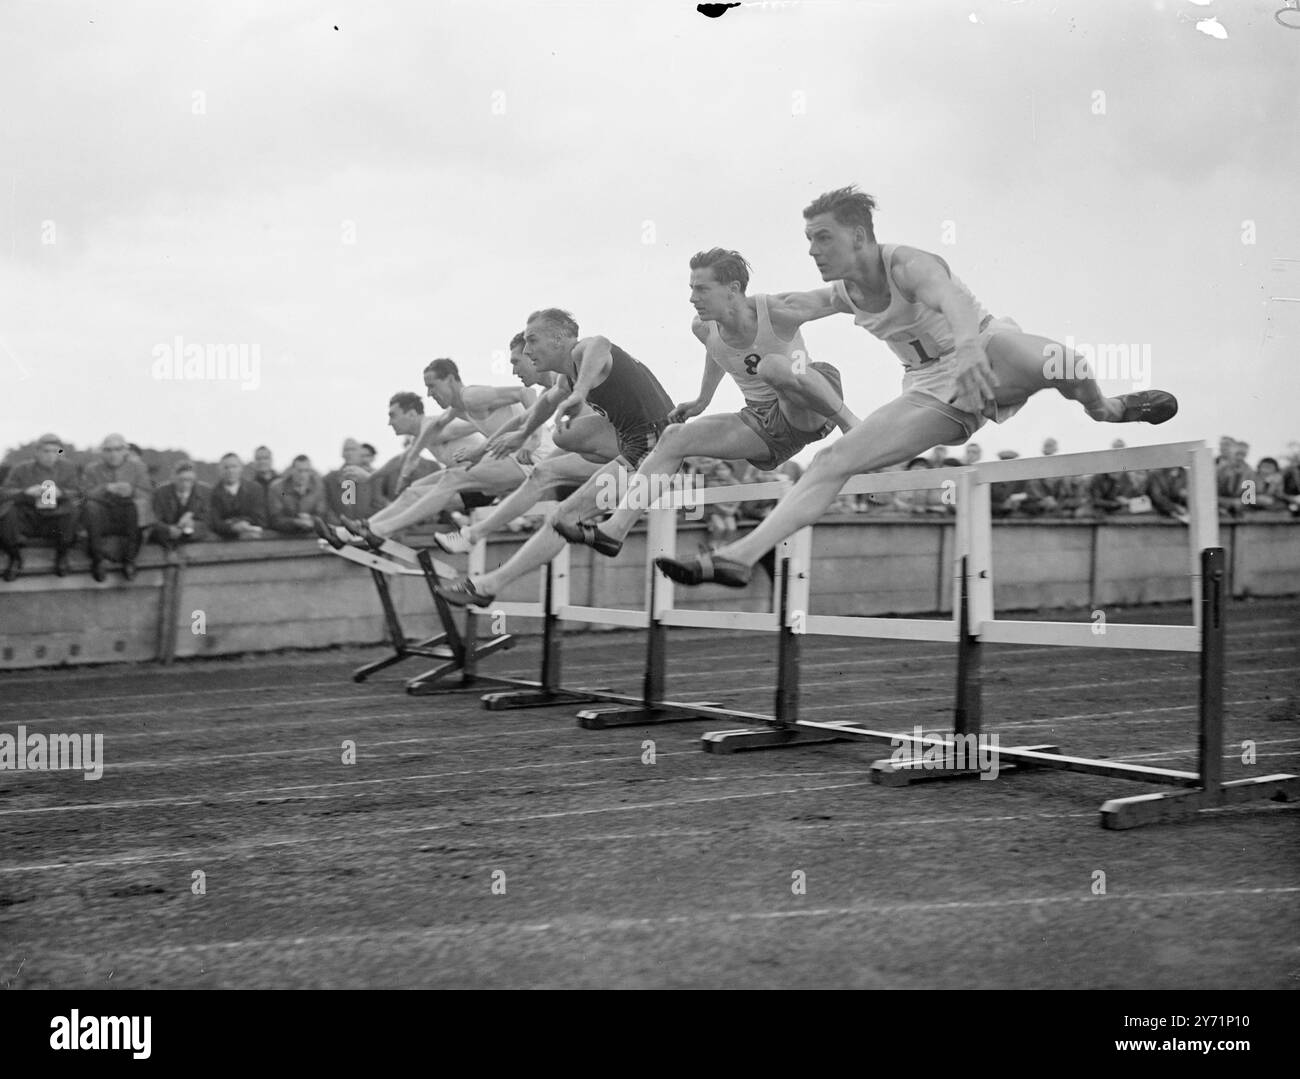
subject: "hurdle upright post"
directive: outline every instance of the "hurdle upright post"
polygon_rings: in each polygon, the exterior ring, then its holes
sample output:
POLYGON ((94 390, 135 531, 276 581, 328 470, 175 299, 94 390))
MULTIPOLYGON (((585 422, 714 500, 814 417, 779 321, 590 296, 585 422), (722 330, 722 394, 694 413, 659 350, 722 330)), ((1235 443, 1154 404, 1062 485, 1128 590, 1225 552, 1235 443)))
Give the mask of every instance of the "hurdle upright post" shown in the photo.
POLYGON ((1218 506, 1213 451, 1209 446, 1201 446, 1190 451, 1186 468, 1190 561, 1190 572, 1192 580, 1192 600, 1194 625, 1200 626, 1203 612, 1203 551, 1219 547, 1218 506))
POLYGON ((954 711, 954 734, 980 734, 982 719, 982 646, 979 635, 980 628, 993 612, 991 496, 989 485, 976 482, 977 471, 967 468, 959 474, 957 484, 957 516, 955 528, 955 583, 954 612, 957 646, 956 697, 954 711))
POLYGON ((774 717, 776 724, 785 727, 798 723, 800 643, 808 613, 810 589, 811 528, 805 528, 780 543, 776 555, 778 572, 776 612, 779 620, 778 637, 777 681, 775 692, 774 717))
POLYGON ((580 710, 577 714, 578 727, 591 730, 691 721, 701 718, 701 710, 717 709, 716 703, 707 701, 673 702, 666 699, 666 666, 668 626, 661 616, 672 608, 674 592, 672 582, 659 573, 654 563, 656 557, 672 555, 675 551, 677 507, 670 496, 665 496, 648 510, 647 517, 645 597, 647 621, 646 658, 640 699, 626 695, 602 692, 600 698, 610 703, 580 710))
POLYGON ((1199 658, 1199 711, 1200 715, 1198 751, 1203 790, 1216 797, 1222 785, 1222 772, 1225 653, 1226 628, 1224 622, 1225 553, 1222 547, 1205 549, 1200 555, 1201 577, 1201 627, 1202 645, 1199 658))

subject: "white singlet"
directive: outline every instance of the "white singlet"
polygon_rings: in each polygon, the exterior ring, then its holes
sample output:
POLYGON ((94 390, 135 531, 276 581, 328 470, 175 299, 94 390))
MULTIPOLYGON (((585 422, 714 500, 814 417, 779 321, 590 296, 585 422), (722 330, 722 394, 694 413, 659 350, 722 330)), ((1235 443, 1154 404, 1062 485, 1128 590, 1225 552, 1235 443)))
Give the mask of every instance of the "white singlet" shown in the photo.
POLYGON ((774 388, 756 374, 757 365, 765 355, 778 354, 791 359, 811 360, 799 331, 788 341, 781 339, 772 328, 768 307, 768 295, 757 294, 753 297, 756 303, 757 329, 752 345, 742 348, 736 348, 726 343, 722 336, 717 322, 711 320, 703 324, 709 327, 705 354, 735 380, 747 403, 766 404, 776 401, 778 396, 774 388))

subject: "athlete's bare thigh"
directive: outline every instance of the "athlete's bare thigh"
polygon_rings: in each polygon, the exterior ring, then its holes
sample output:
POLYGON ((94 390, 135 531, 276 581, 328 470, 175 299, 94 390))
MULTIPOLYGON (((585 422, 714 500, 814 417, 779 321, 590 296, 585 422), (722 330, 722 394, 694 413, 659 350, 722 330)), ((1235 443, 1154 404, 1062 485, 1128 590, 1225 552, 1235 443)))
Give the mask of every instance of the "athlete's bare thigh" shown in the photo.
POLYGON ((967 436, 961 423, 941 411, 919 404, 905 395, 888 403, 867 416, 862 422, 818 455, 818 464, 824 458, 834 473, 847 477, 905 462, 938 445, 948 445, 965 441, 967 436))
POLYGON ((602 463, 613 460, 618 454, 618 437, 613 425, 603 417, 595 414, 581 416, 564 427, 557 426, 552 439, 556 446, 566 452, 576 453, 591 461, 602 463))
POLYGON ((763 439, 735 413, 704 416, 693 419, 680 426, 674 425, 667 430, 676 432, 672 437, 672 447, 675 453, 685 456, 705 456, 728 460, 762 459, 770 453, 763 439))
POLYGON ((1048 365, 1054 355, 1060 357, 1069 355, 1064 346, 1045 337, 1021 332, 1008 331, 994 335, 986 345, 985 350, 997 380, 995 391, 997 402, 1003 406, 1023 404, 1031 395, 1053 386, 1053 379, 1048 377, 1048 365))

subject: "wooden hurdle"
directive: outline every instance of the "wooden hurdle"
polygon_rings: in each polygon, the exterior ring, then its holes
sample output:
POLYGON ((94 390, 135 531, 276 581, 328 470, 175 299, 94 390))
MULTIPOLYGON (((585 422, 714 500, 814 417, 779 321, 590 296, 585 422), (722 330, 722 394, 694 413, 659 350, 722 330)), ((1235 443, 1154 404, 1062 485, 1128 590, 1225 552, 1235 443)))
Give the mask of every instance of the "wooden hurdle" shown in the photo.
MULTIPOLYGON (((569 591, 570 548, 566 547, 548 566, 543 606, 540 611, 527 604, 494 603, 493 614, 544 618, 543 653, 543 672, 551 671, 547 656, 558 655, 562 624, 610 625, 647 629, 647 662, 641 698, 602 687, 561 688, 558 659, 552 674, 552 694, 531 694, 526 690, 491 692, 482 697, 482 704, 488 710, 539 707, 577 698, 603 704, 579 712, 579 725, 591 729, 703 718, 698 713, 710 709, 709 702, 663 703, 663 637, 652 616, 657 574, 649 561, 645 580, 646 607, 641 610, 592 607, 572 603, 569 591)), ((481 562, 471 564, 471 573, 484 568, 481 562)))
MULTIPOLYGON (((517 700, 531 699, 535 704, 580 703, 593 699, 587 695, 562 689, 559 685, 561 666, 561 644, 558 621, 548 613, 553 607, 552 595, 556 580, 564 579, 567 588, 568 552, 545 568, 542 577, 543 600, 539 604, 498 604, 521 616, 535 616, 543 619, 543 653, 540 677, 537 681, 482 675, 477 667, 481 659, 514 646, 514 638, 506 632, 494 632, 480 640, 479 623, 488 618, 490 626, 500 610, 487 613, 466 607, 463 632, 458 628, 450 605, 437 591, 438 581, 455 577, 453 568, 433 558, 429 549, 414 549, 392 540, 385 541, 378 553, 351 546, 337 550, 323 540, 319 541, 321 549, 369 569, 380 601, 392 654, 355 670, 353 680, 363 682, 372 674, 410 658, 439 659, 439 665, 406 681, 406 693, 419 696, 476 690, 492 687, 509 688, 519 695, 517 700), (389 577, 418 577, 426 583, 441 630, 430 638, 412 638, 404 631, 390 592, 389 577)), ((486 543, 479 543, 470 553, 470 571, 482 570, 486 555, 486 543)))
POLYGON ((485 682, 475 669, 479 659, 512 646, 513 642, 508 635, 498 635, 486 641, 478 641, 474 619, 468 619, 463 635, 457 628, 448 604, 436 591, 437 579, 449 570, 432 559, 428 551, 406 548, 392 541, 386 542, 381 553, 349 546, 337 550, 322 540, 318 542, 322 549, 369 570, 381 605, 387 637, 392 649, 391 655, 357 668, 353 675, 354 682, 362 682, 377 672, 409 659, 420 658, 440 660, 439 665, 406 681, 406 692, 416 695, 480 688, 485 682), (425 638, 413 638, 405 632, 392 597, 389 578, 420 577, 427 585, 442 631, 425 638), (387 556, 396 554, 401 560, 387 556))
MULTIPOLYGON (((957 758, 967 748, 948 736, 921 738, 873 728, 860 721, 810 721, 798 717, 798 660, 800 635, 808 634, 950 642, 957 646, 957 687, 952 734, 967 740, 981 735, 980 650, 983 642, 1190 651, 1201 655, 1199 767, 1195 773, 1062 755, 1056 746, 994 747, 999 769, 1051 768, 1186 788, 1180 791, 1109 800, 1102 808, 1102 824, 1120 830, 1155 821, 1185 819, 1202 810, 1259 799, 1300 797, 1300 777, 1281 774, 1224 784, 1221 780, 1225 566, 1218 531, 1212 452, 1201 442, 985 463, 969 467, 855 477, 843 488, 846 494, 942 488, 957 492, 952 620, 808 615, 811 529, 796 534, 782 552, 777 621, 764 616, 672 610, 670 583, 654 589, 652 626, 681 625, 773 630, 778 634, 778 678, 773 716, 718 709, 693 709, 694 714, 724 716, 762 725, 704 734, 703 749, 719 753, 845 740, 912 744, 914 748, 957 758), (1109 625, 1098 635, 1092 623, 1024 622, 994 618, 990 484, 997 482, 1168 467, 1188 468, 1193 626, 1109 625)), ((981 775, 979 768, 902 769, 891 760, 873 764, 873 780, 893 785, 981 775)), ((704 493, 703 502, 771 498, 763 484, 704 493)), ((658 547, 671 540, 676 511, 667 508, 650 511, 661 516, 658 547)), ((666 649, 651 648, 647 686, 666 649)), ((683 707, 659 701, 659 708, 683 707)))

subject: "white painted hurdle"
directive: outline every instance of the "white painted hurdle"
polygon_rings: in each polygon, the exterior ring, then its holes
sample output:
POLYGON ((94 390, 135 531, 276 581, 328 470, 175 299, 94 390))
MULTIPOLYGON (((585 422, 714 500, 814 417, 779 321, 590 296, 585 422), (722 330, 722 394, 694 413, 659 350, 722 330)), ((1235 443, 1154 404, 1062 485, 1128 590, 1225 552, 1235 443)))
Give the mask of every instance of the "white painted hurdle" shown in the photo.
MULTIPOLYGON (((675 610, 671 583, 662 581, 652 590, 650 632, 673 625, 777 632, 780 637, 775 708, 772 717, 709 708, 708 713, 761 721, 762 727, 706 733, 702 746, 709 752, 725 752, 841 740, 899 742, 900 733, 870 729, 859 721, 817 722, 798 718, 798 655, 800 638, 807 634, 957 643, 959 653, 953 735, 979 735, 982 715, 979 670, 982 643, 1028 644, 1200 652, 1201 660, 1199 770, 1187 772, 1065 756, 1053 746, 1025 746, 996 749, 1001 769, 1047 767, 1184 787, 1181 791, 1113 800, 1102 806, 1102 823, 1109 828, 1126 828, 1153 821, 1184 818, 1203 809, 1256 799, 1300 797, 1300 777, 1283 775, 1226 783, 1221 780, 1224 626, 1224 552, 1219 546, 1212 452, 1201 441, 1166 445, 984 463, 975 466, 857 476, 842 488, 849 495, 946 488, 956 494, 952 619, 883 618, 809 615, 811 529, 800 530, 780 551, 776 616, 675 610), (1188 469, 1190 562, 1194 619, 1192 626, 1110 625, 1099 635, 1093 623, 1037 622, 998 619, 995 613, 990 485, 999 482, 1173 467, 1188 469)), ((652 559, 674 553, 677 495, 651 511, 652 559)), ((876 762, 873 779, 892 784, 979 774, 974 769, 898 770, 889 762, 876 762)), ((772 498, 776 484, 708 490, 696 499, 706 504, 772 498)), ((924 739, 921 745, 948 753, 958 747, 943 737, 924 739)))
MULTIPOLYGON (((810 615, 812 528, 805 528, 779 545, 772 610, 757 613, 675 609, 673 584, 655 571, 653 559, 675 553, 678 510, 717 503, 780 498, 786 488, 774 483, 667 493, 649 510, 644 611, 585 607, 569 602, 569 551, 565 548, 543 573, 543 596, 538 604, 498 603, 488 615, 543 618, 543 680, 482 698, 487 709, 539 706, 573 700, 608 702, 578 713, 580 726, 600 728, 705 719, 738 720, 760 726, 706 733, 702 748, 719 753, 832 741, 859 740, 898 743, 901 736, 923 748, 954 754, 958 737, 979 736, 981 723, 980 651, 984 642, 1200 652, 1199 769, 1192 772, 1065 756, 1054 746, 996 747, 1000 770, 1054 768, 1184 788, 1176 791, 1108 801, 1102 808, 1103 826, 1123 829, 1159 820, 1183 819, 1204 809, 1258 799, 1300 797, 1300 776, 1277 775, 1235 782, 1222 782, 1225 567, 1218 529, 1212 454, 1202 441, 979 464, 975 466, 857 476, 842 488, 849 495, 939 489, 955 493, 956 521, 953 566, 953 613, 950 619, 810 615), (1099 635, 1092 624, 997 619, 994 609, 990 485, 1000 482, 1168 467, 1188 469, 1190 562, 1194 618, 1192 626, 1110 625, 1099 635), (957 681, 952 735, 919 739, 849 721, 812 721, 799 718, 799 641, 807 634, 952 643, 957 645, 957 681), (769 715, 726 709, 708 702, 674 702, 663 698, 669 627, 733 629, 777 633, 778 655, 774 713, 769 715), (560 684, 559 649, 561 621, 648 628, 643 694, 634 696, 598 689, 564 689, 560 684)), ((980 774, 972 768, 920 772, 877 761, 872 779, 891 785, 980 774)), ((486 545, 480 543, 470 555, 470 572, 485 569, 486 545)), ((467 610, 467 637, 482 613, 467 610)), ((428 552, 419 553, 430 574, 428 552)))

